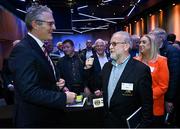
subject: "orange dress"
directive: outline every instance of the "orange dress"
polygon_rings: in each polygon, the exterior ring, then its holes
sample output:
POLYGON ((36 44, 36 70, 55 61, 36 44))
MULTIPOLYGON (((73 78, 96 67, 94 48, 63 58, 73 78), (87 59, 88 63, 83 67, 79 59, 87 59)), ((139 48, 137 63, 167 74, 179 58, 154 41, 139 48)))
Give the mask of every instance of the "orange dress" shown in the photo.
MULTIPOLYGON (((151 70, 152 82, 153 98, 153 113, 155 116, 159 116, 164 115, 164 96, 168 88, 169 78, 169 72, 167 62, 167 58, 162 56, 158 55, 157 59, 154 61, 149 61, 147 65, 149 66, 151 70)), ((140 61, 142 61, 142 58, 139 56, 138 56, 134 58, 140 61)))

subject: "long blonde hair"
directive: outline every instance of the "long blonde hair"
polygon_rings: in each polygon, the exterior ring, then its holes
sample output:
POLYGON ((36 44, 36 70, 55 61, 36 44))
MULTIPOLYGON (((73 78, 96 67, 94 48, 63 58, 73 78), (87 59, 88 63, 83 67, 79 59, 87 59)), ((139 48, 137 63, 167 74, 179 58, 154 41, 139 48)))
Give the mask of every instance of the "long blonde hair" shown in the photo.
MULTIPOLYGON (((150 54, 149 52, 150 56, 149 54, 149 60, 153 61, 157 59, 158 53, 159 53, 158 48, 156 41, 157 37, 153 34, 147 34, 142 37, 144 37, 148 38, 148 39, 150 42, 150 47, 151 45, 150 50, 150 54)), ((141 54, 140 54, 141 56, 143 55, 141 54)))

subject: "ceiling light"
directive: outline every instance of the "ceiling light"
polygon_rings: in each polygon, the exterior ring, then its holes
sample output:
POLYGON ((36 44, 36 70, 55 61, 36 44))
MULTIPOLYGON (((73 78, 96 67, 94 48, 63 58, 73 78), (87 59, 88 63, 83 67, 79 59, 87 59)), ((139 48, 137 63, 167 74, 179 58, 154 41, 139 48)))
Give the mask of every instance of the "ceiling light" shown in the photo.
POLYGON ((97 17, 90 15, 82 13, 78 13, 79 15, 87 17, 96 19, 104 21, 115 24, 117 24, 117 22, 112 21, 102 18, 97 17))
POLYGON ((77 7, 78 10, 85 8, 89 7, 87 6, 89 5, 87 5, 83 6, 77 7))
POLYGON ((19 9, 15 9, 17 10, 24 13, 28 13, 26 11, 19 9))
POLYGON ((107 2, 111 2, 113 0, 102 0, 102 2, 107 3, 107 2))
POLYGON ((133 6, 133 7, 130 11, 127 16, 129 17, 133 10, 134 10, 135 6, 133 6))

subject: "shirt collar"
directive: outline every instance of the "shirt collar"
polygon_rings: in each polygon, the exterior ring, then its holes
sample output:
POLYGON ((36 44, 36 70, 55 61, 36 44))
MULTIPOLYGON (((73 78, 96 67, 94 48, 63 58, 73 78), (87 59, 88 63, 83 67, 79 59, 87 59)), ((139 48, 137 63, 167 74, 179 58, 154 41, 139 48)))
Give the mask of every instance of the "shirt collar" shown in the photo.
POLYGON ((128 62, 129 58, 130 60, 130 54, 129 56, 125 58, 123 62, 120 64, 116 64, 118 63, 114 60, 112 60, 111 64, 116 67, 119 65, 121 65, 127 62, 128 62))
POLYGON ((43 47, 44 43, 39 39, 32 34, 33 33, 28 32, 28 36, 29 34, 38 44, 41 48, 43 47))
POLYGON ((99 58, 103 58, 106 57, 106 54, 105 51, 103 57, 101 55, 100 57, 98 53, 96 53, 98 57, 99 58))

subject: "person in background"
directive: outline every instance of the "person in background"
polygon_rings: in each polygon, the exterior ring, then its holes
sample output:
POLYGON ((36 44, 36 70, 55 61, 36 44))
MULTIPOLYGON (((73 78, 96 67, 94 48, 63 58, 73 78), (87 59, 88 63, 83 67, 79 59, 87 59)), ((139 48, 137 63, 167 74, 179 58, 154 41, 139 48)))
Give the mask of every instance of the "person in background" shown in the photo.
POLYGON ((136 35, 132 35, 131 37, 133 45, 131 51, 130 49, 130 54, 133 58, 134 57, 139 55, 139 45, 140 37, 136 35))
POLYGON ((105 51, 107 54, 110 54, 110 48, 109 50, 110 45, 109 41, 105 40, 104 40, 106 48, 105 51))
POLYGON ((28 128, 35 127, 62 127, 62 122, 63 122, 66 104, 73 103, 75 99, 76 94, 72 92, 62 92, 61 89, 65 85, 65 81, 56 77, 56 72, 52 62, 48 55, 44 42, 46 40, 52 40, 52 33, 55 28, 55 23, 51 9, 46 6, 38 5, 40 6, 32 6, 28 9, 26 14, 25 21, 28 31, 28 33, 14 48, 11 53, 8 61, 9 65, 10 72, 12 73, 13 81, 15 89, 15 107, 14 126, 20 128, 24 127, 28 128))
POLYGON ((65 56, 59 59, 56 66, 57 70, 58 76, 65 79, 66 83, 65 88, 66 90, 76 92, 74 93, 80 94, 84 92, 87 88, 85 78, 86 80, 84 73, 84 63, 81 58, 80 59, 79 53, 75 52, 74 48, 74 44, 72 40, 68 39, 64 41, 63 42, 63 50, 65 54, 65 56))
POLYGON ((87 40, 86 43, 86 48, 81 51, 80 52, 80 56, 85 63, 85 60, 92 56, 95 52, 94 47, 93 49, 93 44, 91 40, 87 40))
POLYGON ((170 44, 174 44, 176 40, 176 35, 174 34, 168 34, 167 36, 167 40, 170 44))
POLYGON ((4 93, 4 97, 5 99, 7 104, 10 105, 14 104, 14 86, 13 81, 12 74, 9 69, 8 66, 8 58, 12 50, 16 45, 17 44, 21 41, 19 40, 15 40, 12 44, 12 48, 10 50, 8 54, 8 57, 3 60, 2 76, 3 81, 4 93))
POLYGON ((58 42, 56 45, 58 50, 53 53, 54 54, 58 55, 59 57, 63 57, 65 55, 63 50, 63 46, 62 42, 58 42))
MULTIPOLYGON (((97 96, 101 96, 102 94, 102 87, 98 86, 99 87, 94 87, 96 86, 95 82, 96 84, 99 75, 105 63, 109 61, 110 59, 110 54, 108 53, 106 53, 106 45, 105 41, 101 39, 97 39, 95 42, 94 47, 95 45, 95 51, 96 53, 92 56, 90 57, 94 59, 93 62, 91 70, 91 75, 89 75, 88 79, 90 87, 89 85, 89 87, 91 91, 92 92, 97 96)), ((88 58, 87 61, 89 60, 88 58)))
POLYGON ((144 35, 140 40, 139 48, 140 54, 138 57, 134 57, 138 60, 149 66, 151 70, 152 81, 153 97, 153 112, 154 116, 153 120, 152 127, 157 128, 164 127, 164 104, 164 97, 166 92, 168 88, 169 78, 169 72, 167 62, 167 58, 159 55, 158 53, 158 49, 156 41, 155 35, 149 34, 148 35, 144 35))
POLYGON ((178 117, 174 120, 176 120, 176 124, 180 126, 180 111, 177 105, 180 105, 179 85, 180 67, 180 55, 177 48, 173 47, 167 40, 167 34, 165 30, 161 28, 156 28, 150 32, 150 34, 154 34, 157 36, 157 40, 156 42, 158 46, 160 54, 161 55, 167 57, 169 73, 169 84, 168 89, 165 95, 165 104, 166 112, 172 114, 173 114, 174 111, 177 114, 174 116, 178 117))
POLYGON ((180 41, 175 41, 176 42, 173 44, 171 44, 179 50, 180 50, 180 41))
MULTIPOLYGON (((152 80, 149 67, 141 62, 136 60, 131 57, 129 53, 129 49, 132 48, 132 44, 131 39, 129 33, 124 31, 120 31, 114 33, 111 38, 110 43, 110 54, 112 61, 105 64, 100 74, 99 80, 97 84, 103 86, 103 97, 104 107, 105 115, 104 113, 105 119, 104 126, 114 128, 127 128, 126 118, 128 117, 136 110, 140 107, 142 107, 141 111, 142 113, 142 120, 140 123, 139 127, 142 128, 148 127, 151 123, 152 115, 153 111, 152 104, 153 106, 152 87, 152 80)), ((86 64, 87 70, 90 66, 86 64)))

